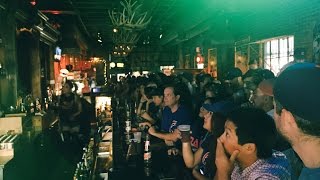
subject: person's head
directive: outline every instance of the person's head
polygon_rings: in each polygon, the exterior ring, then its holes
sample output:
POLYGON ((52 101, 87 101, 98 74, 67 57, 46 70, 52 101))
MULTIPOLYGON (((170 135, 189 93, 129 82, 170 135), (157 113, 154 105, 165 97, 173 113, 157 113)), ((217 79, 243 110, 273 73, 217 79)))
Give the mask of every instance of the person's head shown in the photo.
POLYGON ((193 82, 193 75, 192 74, 188 72, 185 72, 181 74, 181 78, 182 82, 187 83, 189 83, 193 82))
POLYGON ((205 91, 205 96, 206 98, 215 97, 215 93, 213 89, 209 89, 205 91))
POLYGON ((224 84, 229 94, 232 94, 240 88, 242 83, 242 77, 241 79, 242 73, 242 71, 238 68, 232 68, 232 69, 228 71, 226 77, 224 79, 224 84))
POLYGON ((74 86, 72 81, 67 80, 62 87, 62 92, 63 94, 67 94, 71 93, 74 86))
POLYGON ((155 91, 153 90, 157 88, 152 86, 151 87, 147 86, 144 88, 144 95, 145 95, 147 99, 152 99, 152 92, 155 91))
POLYGON ((163 104, 163 92, 164 92, 162 88, 157 88, 153 89, 150 93, 150 94, 152 97, 153 101, 156 106, 161 106, 159 105, 163 104))
POLYGON ((201 93, 202 91, 203 93, 204 89, 205 85, 213 82, 213 78, 208 74, 203 74, 199 77, 202 77, 198 80, 200 80, 199 85, 201 93))
POLYGON ((273 99, 272 90, 275 79, 270 79, 266 80, 263 80, 259 85, 257 89, 253 91, 253 93, 249 100, 254 106, 255 107, 263 109, 266 113, 267 112, 273 109, 273 99))
POLYGON ((146 83, 146 87, 150 87, 157 88, 158 87, 157 83, 153 81, 150 81, 146 83))
POLYGON ((263 79, 262 74, 262 70, 260 69, 251 69, 245 73, 242 78, 243 80, 243 86, 247 101, 248 100, 252 94, 257 88, 259 84, 263 79))
MULTIPOLYGON (((206 110, 203 106, 201 106, 199 111, 199 115, 197 115, 201 118, 205 118, 203 117, 210 111, 206 110)), ((203 103, 204 104, 213 104, 214 102, 214 98, 206 98, 203 103)))
POLYGON ((258 60, 255 58, 249 61, 249 69, 258 69, 259 65, 258 60))
POLYGON ((261 69, 261 75, 263 80, 271 79, 275 78, 275 76, 273 72, 271 70, 267 69, 261 69))
POLYGON ((277 135, 275 124, 273 119, 262 110, 255 108, 239 108, 229 114, 227 120, 225 124, 225 130, 223 134, 219 138, 223 144, 224 147, 227 153, 230 155, 236 150, 240 151, 237 158, 238 163, 243 163, 250 159, 254 161, 257 159, 263 159, 268 158, 272 156, 272 149, 274 146, 275 139, 277 135))
POLYGON ((164 100, 165 106, 167 106, 171 108, 179 104, 180 98, 180 93, 174 85, 171 85, 167 86, 164 90, 164 100))
POLYGON ((227 113, 231 111, 236 108, 235 104, 229 101, 221 101, 211 104, 203 104, 202 108, 207 112, 204 116, 204 121, 203 128, 207 130, 212 133, 218 137, 223 133, 224 129, 224 124, 226 120, 227 113))
POLYGON ((310 63, 297 63, 286 68, 278 77, 275 83, 273 90, 275 110, 274 116, 277 128, 282 135, 291 143, 299 142, 297 137, 307 137, 310 139, 320 139, 320 115, 319 111, 320 103, 320 85, 319 81, 320 77, 320 67, 314 65, 310 67, 310 63))

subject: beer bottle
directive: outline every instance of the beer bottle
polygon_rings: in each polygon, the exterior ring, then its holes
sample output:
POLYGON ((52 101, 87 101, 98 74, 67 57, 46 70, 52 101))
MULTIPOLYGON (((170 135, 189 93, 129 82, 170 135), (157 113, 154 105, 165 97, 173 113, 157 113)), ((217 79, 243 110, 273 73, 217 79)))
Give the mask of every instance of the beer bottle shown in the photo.
POLYGON ((150 163, 151 161, 151 157, 150 142, 150 137, 149 133, 146 133, 146 137, 144 149, 144 162, 146 163, 150 163))
POLYGON ((150 141, 150 136, 148 132, 146 132, 146 137, 144 151, 144 172, 146 176, 150 176, 151 174, 151 156, 150 141))

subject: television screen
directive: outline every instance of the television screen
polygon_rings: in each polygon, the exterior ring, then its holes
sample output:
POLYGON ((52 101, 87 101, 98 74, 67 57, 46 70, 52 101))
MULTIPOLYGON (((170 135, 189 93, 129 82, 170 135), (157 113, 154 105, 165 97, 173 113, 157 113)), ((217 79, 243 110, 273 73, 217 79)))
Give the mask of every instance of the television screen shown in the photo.
POLYGON ((55 53, 54 58, 56 61, 60 61, 61 57, 61 52, 62 52, 60 47, 58 45, 55 49, 55 53))

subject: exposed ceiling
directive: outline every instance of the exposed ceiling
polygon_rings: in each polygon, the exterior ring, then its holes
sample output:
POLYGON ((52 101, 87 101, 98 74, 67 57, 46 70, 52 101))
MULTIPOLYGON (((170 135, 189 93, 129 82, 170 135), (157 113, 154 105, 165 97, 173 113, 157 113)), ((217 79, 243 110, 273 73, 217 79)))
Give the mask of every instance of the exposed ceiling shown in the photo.
MULTIPOLYGON (((109 48, 112 41, 113 26, 107 12, 112 10, 116 11, 123 10, 120 4, 120 0, 62 0, 58 1, 50 0, 38 0, 37 5, 38 9, 56 21, 61 24, 68 23, 75 20, 81 30, 88 38, 90 40, 96 41, 98 33, 102 34, 103 44, 104 45, 109 48)), ((149 27, 143 31, 141 40, 147 36, 153 36, 160 37, 158 36, 169 28, 174 22, 174 18, 181 16, 181 10, 186 3, 180 3, 179 0, 141 0, 138 2, 142 4, 141 11, 142 12, 148 11, 148 17, 152 17, 151 23, 147 26, 149 27)), ((133 3, 136 0, 132 0, 133 3)))
MULTIPOLYGON (((183 41, 209 29, 225 34, 227 28, 234 33, 241 32, 240 25, 247 21, 250 21, 250 17, 255 16, 263 14, 270 14, 274 13, 275 9, 285 8, 294 1, 296 5, 306 3, 302 0, 269 0, 267 1, 247 0, 160 0, 138 0, 142 5, 141 12, 147 11, 149 16, 152 17, 151 22, 140 38, 140 44, 147 38, 151 41, 157 41, 162 45, 166 45, 173 42, 183 41), (158 38, 160 34, 163 34, 162 39, 158 38)), ((59 23, 69 23, 73 21, 77 24, 81 32, 86 35, 86 39, 97 44, 97 34, 101 33, 104 48, 111 48, 112 44, 112 40, 113 26, 108 15, 108 10, 121 10, 120 0, 36 0, 38 9, 59 23)), ((219 37, 224 39, 224 36, 219 37)))

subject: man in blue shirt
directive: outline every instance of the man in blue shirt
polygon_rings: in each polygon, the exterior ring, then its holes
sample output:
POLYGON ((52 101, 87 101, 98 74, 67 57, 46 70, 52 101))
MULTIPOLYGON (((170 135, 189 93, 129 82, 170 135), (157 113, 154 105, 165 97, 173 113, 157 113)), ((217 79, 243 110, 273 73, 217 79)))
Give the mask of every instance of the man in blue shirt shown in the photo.
POLYGON ((163 113, 161 125, 161 131, 163 132, 157 132, 154 127, 150 127, 149 129, 149 133, 154 136, 167 141, 176 141, 178 140, 180 136, 178 132, 174 131, 177 127, 177 126, 182 124, 186 124, 190 125, 192 116, 190 110, 185 106, 181 104, 180 105, 180 100, 181 96, 180 93, 175 86, 171 85, 173 86, 169 86, 164 89, 164 102, 166 107, 164 108, 163 113))
POLYGON ((296 63, 286 68, 278 77, 273 88, 275 111, 274 116, 276 125, 278 130, 290 143, 294 151, 298 154, 304 165, 301 173, 299 179, 313 180, 320 179, 320 115, 319 111, 320 103, 320 69, 319 65, 308 63, 296 63))

